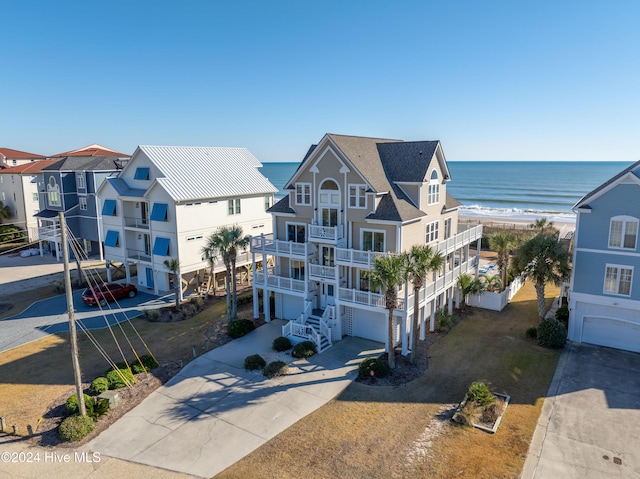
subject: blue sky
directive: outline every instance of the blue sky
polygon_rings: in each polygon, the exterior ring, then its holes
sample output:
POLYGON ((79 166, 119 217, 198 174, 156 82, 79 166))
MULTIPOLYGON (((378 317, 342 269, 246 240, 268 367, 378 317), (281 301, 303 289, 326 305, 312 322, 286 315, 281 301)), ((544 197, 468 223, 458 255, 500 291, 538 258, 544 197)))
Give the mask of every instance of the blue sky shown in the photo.
POLYGON ((131 154, 138 144, 231 146, 246 146, 262 161, 300 161, 310 144, 319 141, 326 132, 416 140, 441 140, 448 160, 640 160, 640 1, 537 1, 296 1, 54 1, 5 0, 0 3, 1 30, 0 53, 0 146, 50 155, 96 142, 131 154))

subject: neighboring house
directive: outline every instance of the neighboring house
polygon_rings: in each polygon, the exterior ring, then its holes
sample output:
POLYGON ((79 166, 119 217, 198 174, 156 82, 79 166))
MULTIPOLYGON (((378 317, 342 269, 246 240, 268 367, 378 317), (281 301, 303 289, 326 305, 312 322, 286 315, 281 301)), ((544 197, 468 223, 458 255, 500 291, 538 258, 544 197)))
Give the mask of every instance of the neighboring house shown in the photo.
MULTIPOLYGON (((207 239, 218 227, 240 225, 247 236, 272 232, 271 215, 265 212, 273 203, 274 194, 277 190, 258 170, 261 164, 246 148, 194 147, 139 146, 119 176, 108 179, 99 190, 102 233, 107 260, 125 263, 127 280, 131 278, 130 265, 136 265, 138 285, 152 289, 155 293, 171 291, 170 272, 163 263, 170 258, 179 260, 179 275, 182 283, 181 296, 188 285, 197 286, 210 269, 202 251, 207 239)), ((237 266, 250 264, 249 253, 239 255, 237 266)), ((214 273, 225 270, 221 257, 214 266, 214 273)))
POLYGON ((640 220, 640 162, 637 162, 583 197, 574 207, 577 217, 569 306, 570 312, 568 336, 570 340, 606 346, 640 353, 640 246, 638 240, 638 227, 640 220))
MULTIPOLYGON (((400 140, 368 138, 326 134, 318 144, 312 146, 286 187, 290 193, 268 210, 274 216, 274 234, 252 238, 251 253, 275 255, 275 267, 256 272, 254 280, 254 298, 260 288, 266 298, 275 293, 275 317, 290 320, 283 332, 294 339, 313 339, 321 350, 346 335, 387 342, 387 313, 383 296, 371 287, 369 278, 375 256, 407 251, 415 244, 429 244, 446 258, 446 265, 422 290, 419 309, 420 335, 424 338, 427 320, 434 330, 436 309, 441 308, 452 310, 454 297, 460 300, 455 287, 460 273, 476 271, 477 257, 470 256, 469 245, 475 241, 478 253, 483 227, 477 226, 460 232, 457 209, 460 203, 445 192, 450 175, 440 143, 436 141, 405 142, 400 140)), ((407 353, 409 326, 413 311, 413 288, 404 286, 398 293, 399 299, 394 319, 396 328, 395 343, 402 342, 403 354, 407 353)), ((271 319, 269 301, 263 301, 266 321, 271 319)), ((259 316, 258 303, 254 301, 254 317, 259 316)))
POLYGON ((87 255, 104 258, 98 220, 99 214, 96 193, 99 187, 109 176, 120 171, 129 156, 92 156, 90 151, 88 156, 77 155, 63 157, 51 165, 43 168, 43 186, 39 193, 42 203, 40 212, 35 215, 39 222, 39 237, 42 251, 43 241, 47 241, 47 250, 61 260, 61 241, 59 219, 59 212, 64 211, 67 225, 84 250, 87 255))
POLYGON ((117 157, 125 160, 129 158, 130 155, 113 150, 98 144, 93 144, 78 149, 52 155, 48 158, 82 157, 117 157))
POLYGON ((38 237, 38 220, 33 216, 40 211, 39 191, 43 189, 44 183, 42 169, 55 163, 59 160, 40 160, 2 169, 0 169, 0 200, 10 208, 12 217, 4 222, 13 224, 25 230, 30 241, 36 241, 38 237))
POLYGON ((6 148, 0 148, 0 169, 16 166, 18 166, 46 159, 45 156, 27 152, 6 148))

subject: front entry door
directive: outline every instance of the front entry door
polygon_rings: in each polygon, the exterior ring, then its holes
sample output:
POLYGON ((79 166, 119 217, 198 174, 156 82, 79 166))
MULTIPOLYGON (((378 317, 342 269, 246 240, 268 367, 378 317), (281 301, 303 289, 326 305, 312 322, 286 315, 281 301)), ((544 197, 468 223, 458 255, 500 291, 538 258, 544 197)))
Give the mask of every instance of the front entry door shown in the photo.
POLYGON ((154 280, 153 269, 147 267, 146 270, 146 283, 148 288, 154 288, 154 280))
POLYGON ((321 286, 321 296, 320 294, 321 309, 325 309, 328 305, 335 305, 335 287, 333 284, 329 284, 323 283, 321 286))

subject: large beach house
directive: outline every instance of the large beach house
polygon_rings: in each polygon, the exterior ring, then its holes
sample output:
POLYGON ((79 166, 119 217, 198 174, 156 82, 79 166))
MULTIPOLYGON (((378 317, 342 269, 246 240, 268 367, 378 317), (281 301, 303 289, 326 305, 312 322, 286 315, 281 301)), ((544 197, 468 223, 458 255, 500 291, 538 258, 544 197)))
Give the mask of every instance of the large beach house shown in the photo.
MULTIPOLYGON (((413 288, 406 284, 399 290, 399 300, 393 320, 395 324, 395 344, 402 343, 403 354, 407 353, 411 318, 414 313, 419 315, 421 337, 424 338, 427 321, 434 330, 436 309, 441 308, 452 310, 459 274, 476 271, 477 257, 470 255, 470 245, 475 241, 479 252, 482 225, 466 229, 459 228, 457 208, 461 204, 448 194, 446 188, 451 176, 439 141, 407 141, 326 134, 317 145, 312 145, 286 187, 288 194, 268 210, 274 218, 274 233, 254 236, 251 243, 251 253, 258 255, 274 255, 274 266, 254 273, 254 298, 261 289, 266 297, 274 296, 276 318, 289 320, 282 333, 296 340, 311 339, 321 351, 345 336, 357 336, 386 343, 388 314, 382 295, 370 287, 369 276, 375 256, 406 251, 416 244, 428 244, 442 253, 446 260, 444 269, 436 274, 420 293, 419 311, 413 311, 413 288)), ((264 300, 264 314, 267 321, 271 320, 270 301, 264 300)), ((259 315, 258 302, 254 300, 254 317, 259 315)))
POLYGON ((586 195, 574 207, 577 219, 569 305, 570 313, 568 336, 570 340, 606 346, 640 353, 640 283, 638 279, 640 268, 640 252, 638 238, 638 230, 640 219, 640 162, 637 162, 586 195))
MULTIPOLYGON (((179 290, 181 297, 189 286, 196 288, 203 283, 210 284, 209 265, 202 253, 207 238, 220 226, 240 226, 247 236, 272 232, 271 216, 265 211, 273 204, 274 193, 278 190, 257 170, 262 165, 246 148, 139 146, 120 174, 109 178, 99 190, 102 236, 107 261, 124 262, 127 280, 131 282, 131 265, 136 265, 138 285, 151 289, 156 293, 171 291, 170 278, 171 271, 163 263, 168 259, 176 259, 179 263, 178 273, 182 286, 179 290)), ((250 265, 252 257, 247 252, 238 256, 237 266, 250 265)), ((224 270, 222 258, 217 259, 213 274, 224 270)))

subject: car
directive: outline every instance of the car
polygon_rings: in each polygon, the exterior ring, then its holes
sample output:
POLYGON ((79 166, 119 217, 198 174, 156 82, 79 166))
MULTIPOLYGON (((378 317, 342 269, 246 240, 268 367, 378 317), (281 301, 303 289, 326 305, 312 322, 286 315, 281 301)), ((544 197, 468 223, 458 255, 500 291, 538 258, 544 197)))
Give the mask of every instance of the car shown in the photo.
POLYGON ((83 291, 81 298, 84 303, 92 306, 99 304, 102 306, 106 306, 108 302, 114 301, 125 298, 134 298, 137 294, 137 288, 134 284, 126 283, 122 284, 118 283, 105 283, 93 288, 88 288, 83 291))

